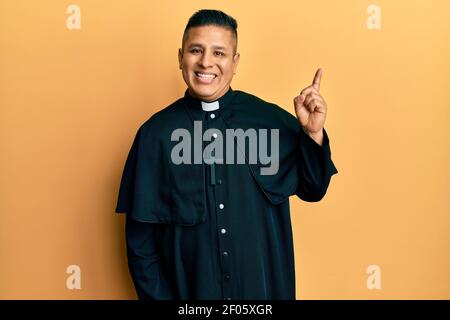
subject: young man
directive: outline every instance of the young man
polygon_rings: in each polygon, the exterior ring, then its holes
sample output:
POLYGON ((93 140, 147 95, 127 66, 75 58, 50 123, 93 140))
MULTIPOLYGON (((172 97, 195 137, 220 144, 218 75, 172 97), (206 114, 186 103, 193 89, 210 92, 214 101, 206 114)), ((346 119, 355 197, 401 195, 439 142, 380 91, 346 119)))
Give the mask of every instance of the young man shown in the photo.
POLYGON ((235 19, 218 10, 200 10, 191 17, 184 31, 182 46, 178 53, 180 70, 188 87, 183 97, 154 115, 139 128, 126 162, 120 188, 116 212, 126 213, 126 237, 129 268, 139 299, 295 299, 295 279, 294 256, 289 203, 289 196, 296 195, 306 202, 320 201, 326 192, 331 178, 337 171, 332 161, 328 137, 324 128, 327 106, 319 91, 322 71, 318 70, 311 85, 305 88, 294 100, 297 118, 281 108, 244 92, 231 89, 230 85, 240 60, 237 51, 237 24, 235 19))

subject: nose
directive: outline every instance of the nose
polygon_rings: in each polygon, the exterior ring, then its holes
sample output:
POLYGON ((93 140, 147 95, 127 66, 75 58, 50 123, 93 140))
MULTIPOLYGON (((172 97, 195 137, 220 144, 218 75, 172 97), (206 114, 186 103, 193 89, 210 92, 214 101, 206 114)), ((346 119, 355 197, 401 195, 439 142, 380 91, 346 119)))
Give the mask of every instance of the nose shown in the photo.
POLYGON ((213 64, 212 59, 207 51, 205 51, 202 55, 198 62, 198 63, 201 67, 206 68, 211 67, 213 64))

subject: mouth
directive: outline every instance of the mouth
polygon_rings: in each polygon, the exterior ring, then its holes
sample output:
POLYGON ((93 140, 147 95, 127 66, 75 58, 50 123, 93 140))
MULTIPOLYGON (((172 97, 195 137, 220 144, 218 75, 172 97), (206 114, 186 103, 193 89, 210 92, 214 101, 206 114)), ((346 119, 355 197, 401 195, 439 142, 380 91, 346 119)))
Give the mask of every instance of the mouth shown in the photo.
POLYGON ((200 83, 208 84, 212 82, 213 80, 217 78, 217 74, 212 73, 194 72, 196 79, 198 79, 200 83))

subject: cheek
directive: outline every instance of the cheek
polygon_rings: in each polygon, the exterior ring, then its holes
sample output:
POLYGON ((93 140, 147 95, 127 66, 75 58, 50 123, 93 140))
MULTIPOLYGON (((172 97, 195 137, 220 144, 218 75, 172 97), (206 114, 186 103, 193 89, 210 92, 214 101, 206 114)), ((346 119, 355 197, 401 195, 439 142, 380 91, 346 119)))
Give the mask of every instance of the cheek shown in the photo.
POLYGON ((183 74, 184 78, 190 81, 192 81, 193 77, 194 77, 193 73, 192 69, 193 70, 190 66, 190 64, 189 66, 188 64, 183 66, 183 74))
POLYGON ((182 62, 182 68, 184 71, 188 71, 192 69, 192 68, 195 63, 196 62, 191 59, 185 58, 184 58, 182 62))
POLYGON ((184 81, 189 82, 193 81, 192 80, 191 77, 191 73, 188 69, 186 65, 182 65, 182 76, 184 80, 184 81))
POLYGON ((232 63, 226 63, 221 66, 221 68, 223 75, 227 76, 231 76, 233 73, 233 67, 232 63))

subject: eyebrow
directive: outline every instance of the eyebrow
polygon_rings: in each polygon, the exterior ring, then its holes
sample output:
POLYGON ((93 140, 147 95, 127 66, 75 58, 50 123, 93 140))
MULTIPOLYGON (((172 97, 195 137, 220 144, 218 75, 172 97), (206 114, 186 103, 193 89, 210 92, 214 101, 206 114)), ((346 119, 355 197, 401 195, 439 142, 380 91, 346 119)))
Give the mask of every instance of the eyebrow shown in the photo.
MULTIPOLYGON (((196 47, 196 46, 201 47, 203 47, 203 45, 198 43, 193 43, 189 45, 189 48, 196 47)), ((222 46, 214 46, 212 47, 213 49, 226 50, 226 48, 222 46)))

